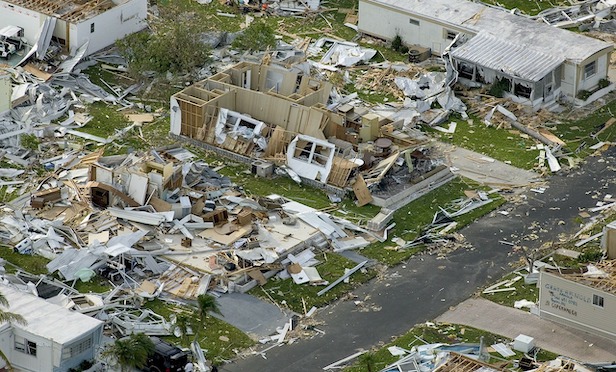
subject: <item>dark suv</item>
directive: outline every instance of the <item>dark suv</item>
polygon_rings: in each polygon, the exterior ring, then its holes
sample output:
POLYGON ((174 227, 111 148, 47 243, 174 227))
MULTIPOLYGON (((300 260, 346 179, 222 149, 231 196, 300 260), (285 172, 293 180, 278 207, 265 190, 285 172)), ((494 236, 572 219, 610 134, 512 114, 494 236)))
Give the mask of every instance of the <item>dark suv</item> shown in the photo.
POLYGON ((156 372, 183 372, 185 366, 188 362, 188 354, 177 347, 166 342, 156 337, 151 337, 151 339, 155 345, 155 350, 153 354, 149 356, 146 366, 141 371, 156 372))

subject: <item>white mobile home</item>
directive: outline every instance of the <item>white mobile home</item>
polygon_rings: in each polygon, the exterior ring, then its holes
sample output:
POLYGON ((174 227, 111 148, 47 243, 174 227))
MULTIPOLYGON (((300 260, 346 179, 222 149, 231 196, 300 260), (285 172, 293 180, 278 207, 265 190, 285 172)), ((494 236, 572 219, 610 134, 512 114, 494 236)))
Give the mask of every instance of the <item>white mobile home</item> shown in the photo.
POLYGON ((593 267, 589 270, 573 272, 562 270, 545 270, 540 273, 539 288, 539 303, 540 317, 544 318, 611 339, 616 340, 616 321, 614 310, 616 306, 616 289, 613 284, 616 273, 610 261, 593 267))
POLYGON ((55 1, 43 0, 39 1, 19 0, 0 0, 0 28, 7 25, 20 26, 24 31, 24 36, 30 45, 34 45, 41 34, 41 28, 48 18, 54 18, 53 26, 50 30, 52 38, 66 49, 71 55, 75 54, 78 48, 88 42, 87 56, 112 44, 125 36, 143 29, 146 25, 145 21, 147 16, 147 0, 85 0, 55 1))
POLYGON ((44 372, 64 372, 71 368, 78 366, 83 360, 90 360, 94 358, 95 349, 100 343, 102 335, 103 322, 77 312, 73 312, 61 306, 50 303, 32 294, 23 292, 13 287, 0 284, 0 291, 6 298, 10 305, 7 311, 21 315, 28 321, 26 325, 3 323, 0 327, 0 348, 10 361, 14 368, 21 371, 44 372))
POLYGON ((359 32, 391 41, 398 34, 406 45, 418 45, 430 48, 433 54, 441 55, 459 34, 459 47, 452 49, 450 55, 459 73, 461 82, 487 84, 500 80, 504 82, 505 89, 510 95, 535 103, 552 100, 562 94, 572 99, 582 90, 592 90, 598 86, 600 80, 607 78, 608 66, 613 45, 608 43, 515 15, 503 10, 464 0, 359 0, 359 32))

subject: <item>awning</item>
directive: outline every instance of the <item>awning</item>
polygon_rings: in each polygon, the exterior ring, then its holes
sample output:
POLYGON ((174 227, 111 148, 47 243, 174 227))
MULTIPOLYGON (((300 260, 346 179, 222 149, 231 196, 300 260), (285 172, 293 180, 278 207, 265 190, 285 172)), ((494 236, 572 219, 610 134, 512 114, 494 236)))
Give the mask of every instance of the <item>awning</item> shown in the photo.
POLYGON ((553 71, 564 62, 564 58, 553 56, 532 50, 526 46, 499 39, 486 33, 480 33, 465 44, 452 50, 450 54, 456 60, 469 62, 514 77, 533 82, 538 81, 553 71))

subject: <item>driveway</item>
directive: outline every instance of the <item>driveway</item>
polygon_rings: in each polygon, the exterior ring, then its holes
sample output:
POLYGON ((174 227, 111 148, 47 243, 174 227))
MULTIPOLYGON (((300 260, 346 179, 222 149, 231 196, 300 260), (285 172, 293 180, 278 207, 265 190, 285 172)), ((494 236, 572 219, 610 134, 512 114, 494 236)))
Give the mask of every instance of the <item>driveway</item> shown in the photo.
POLYGON ((361 349, 367 349, 390 341, 393 336, 404 334, 415 325, 435 318, 467 299, 480 288, 499 279, 503 275, 512 271, 511 264, 519 260, 519 256, 511 252, 511 246, 498 243, 502 239, 532 247, 558 239, 561 234, 573 234, 579 227, 576 218, 580 210, 594 206, 598 198, 607 193, 615 194, 616 170, 616 151, 612 149, 600 158, 590 158, 581 170, 553 177, 547 190, 542 194, 527 191, 519 203, 506 204, 500 208, 507 211, 508 216, 493 212, 460 231, 472 245, 470 249, 454 251, 443 260, 431 255, 421 255, 412 258, 407 262, 387 270, 383 279, 371 281, 354 292, 360 299, 364 299, 371 311, 360 311, 352 301, 342 301, 321 310, 316 316, 325 335, 297 341, 290 345, 274 348, 266 352, 265 357, 253 356, 224 366, 224 371, 316 371, 361 349))
POLYGON ((472 298, 465 301, 435 319, 439 322, 461 324, 481 329, 513 339, 521 334, 533 337, 537 346, 550 351, 571 357, 580 361, 589 362, 603 362, 616 360, 616 342, 577 330, 543 319, 524 311, 509 307, 503 306, 482 298, 472 298))

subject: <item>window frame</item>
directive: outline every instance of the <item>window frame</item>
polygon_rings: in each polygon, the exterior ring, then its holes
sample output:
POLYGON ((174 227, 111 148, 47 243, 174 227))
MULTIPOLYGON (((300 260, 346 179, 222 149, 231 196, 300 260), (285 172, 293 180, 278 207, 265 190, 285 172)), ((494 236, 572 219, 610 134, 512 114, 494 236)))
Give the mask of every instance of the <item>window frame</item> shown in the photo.
POLYGON ((595 306, 601 308, 605 308, 604 305, 605 299, 604 297, 597 294, 593 294, 592 301, 593 306, 595 306))
POLYGON ((416 26, 420 26, 420 21, 412 18, 409 18, 409 23, 416 26))
POLYGON ((37 355, 37 343, 33 341, 29 340, 24 337, 21 337, 17 336, 14 340, 14 350, 29 355, 36 357, 37 355))
POLYGON ((597 73, 597 60, 587 63, 589 64, 584 65, 583 72, 584 76, 584 80, 586 80, 596 75, 597 73))
POLYGON ((446 29, 443 29, 444 34, 444 38, 447 40, 454 40, 457 36, 459 33, 455 31, 446 29))

